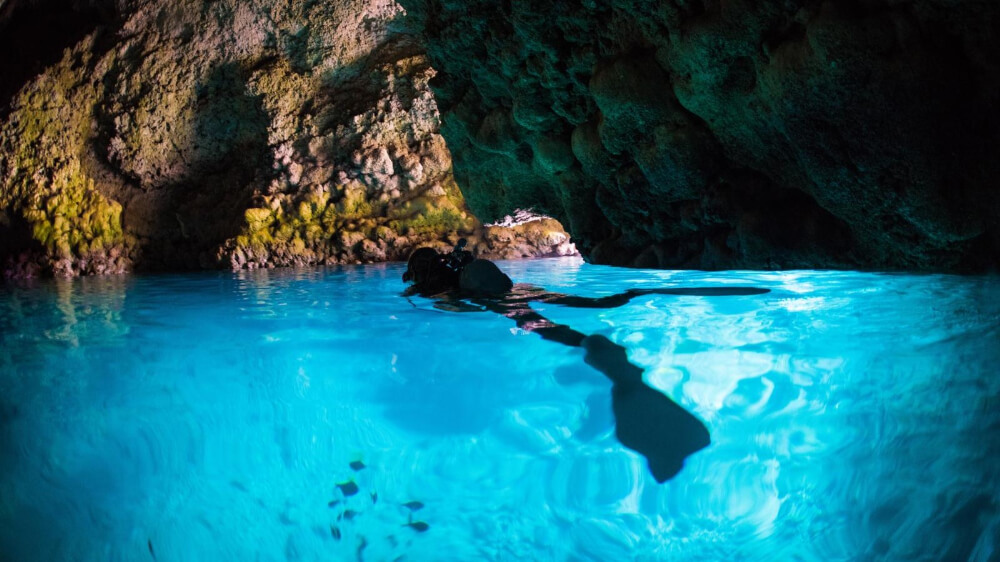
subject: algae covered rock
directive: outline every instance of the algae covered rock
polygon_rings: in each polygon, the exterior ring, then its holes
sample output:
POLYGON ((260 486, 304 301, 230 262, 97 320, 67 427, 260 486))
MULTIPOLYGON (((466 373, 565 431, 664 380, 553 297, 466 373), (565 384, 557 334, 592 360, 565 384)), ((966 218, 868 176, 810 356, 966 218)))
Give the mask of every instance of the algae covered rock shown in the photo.
MULTIPOLYGON (((404 259, 416 245, 451 245, 460 236, 475 236, 483 227, 469 211, 451 172, 452 156, 439 132, 439 112, 428 82, 436 75, 419 45, 398 29, 403 10, 389 0, 343 0, 338 2, 201 0, 137 1, 93 4, 112 11, 15 93, 0 118, 0 261, 9 275, 116 273, 133 269, 252 268, 404 259)), ((0 28, 22 26, 15 3, 12 17, 0 20, 0 28)), ((85 9, 84 4, 52 5, 51 10, 85 9)))
POLYGON ((89 170, 93 165, 88 144, 94 125, 90 115, 78 108, 92 107, 100 95, 101 87, 84 78, 72 68, 91 68, 98 65, 88 50, 93 41, 88 40, 66 55, 51 71, 38 77, 33 88, 22 91, 14 100, 10 116, 0 135, 0 205, 4 210, 5 220, 0 225, 5 235, 0 250, 8 254, 8 270, 15 274, 30 275, 46 270, 65 275, 80 273, 117 273, 126 270, 130 264, 127 255, 128 239, 121 227, 122 205, 102 191, 89 170))

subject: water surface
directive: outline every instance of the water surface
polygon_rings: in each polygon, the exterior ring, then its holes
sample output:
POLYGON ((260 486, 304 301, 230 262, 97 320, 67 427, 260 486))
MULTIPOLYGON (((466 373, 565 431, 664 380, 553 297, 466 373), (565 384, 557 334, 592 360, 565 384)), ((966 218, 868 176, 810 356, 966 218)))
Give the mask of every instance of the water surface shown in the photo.
POLYGON ((402 265, 49 281, 0 288, 0 560, 481 560, 992 560, 1000 556, 998 469, 1000 462, 1000 282, 996 278, 839 272, 684 272, 620 270, 561 259, 499 263, 514 279, 562 292, 597 297, 632 288, 734 285, 768 287, 767 295, 732 297, 646 296, 608 311, 535 305, 545 316, 587 334, 602 334, 627 348, 632 362, 644 368, 646 381, 705 422, 713 439, 675 478, 657 485, 639 456, 615 441, 608 379, 583 363, 583 351, 547 342, 495 314, 441 312, 425 299, 400 297, 402 265))

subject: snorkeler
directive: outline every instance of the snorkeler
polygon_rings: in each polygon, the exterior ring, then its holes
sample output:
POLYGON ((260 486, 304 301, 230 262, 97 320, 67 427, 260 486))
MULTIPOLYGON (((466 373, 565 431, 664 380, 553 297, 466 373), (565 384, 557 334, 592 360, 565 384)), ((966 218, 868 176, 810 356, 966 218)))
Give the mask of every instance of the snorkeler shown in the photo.
POLYGON ((583 308, 611 308, 621 306, 638 296, 654 294, 704 296, 730 296, 763 294, 769 290, 750 287, 725 287, 634 289, 618 294, 597 298, 582 297, 549 292, 534 286, 515 283, 493 263, 484 259, 473 259, 462 238, 451 254, 442 255, 430 248, 420 248, 411 255, 402 280, 413 283, 404 292, 404 296, 417 295, 436 299, 435 308, 458 312, 491 311, 514 320, 519 328, 539 335, 544 339, 585 350, 584 361, 612 380, 612 404, 617 438, 622 444, 644 456, 655 479, 661 483, 680 472, 685 458, 711 444, 709 434, 704 424, 665 395, 643 382, 643 370, 628 361, 625 348, 600 335, 586 335, 566 325, 553 323, 530 307, 531 301, 583 308))
POLYGON ((407 270, 403 275, 403 282, 411 281, 415 282, 407 290, 407 294, 419 294, 424 296, 456 290, 461 288, 461 275, 469 264, 474 261, 471 253, 464 249, 467 243, 466 239, 462 238, 458 242, 450 254, 440 254, 434 249, 425 247, 415 250, 409 258, 407 270))

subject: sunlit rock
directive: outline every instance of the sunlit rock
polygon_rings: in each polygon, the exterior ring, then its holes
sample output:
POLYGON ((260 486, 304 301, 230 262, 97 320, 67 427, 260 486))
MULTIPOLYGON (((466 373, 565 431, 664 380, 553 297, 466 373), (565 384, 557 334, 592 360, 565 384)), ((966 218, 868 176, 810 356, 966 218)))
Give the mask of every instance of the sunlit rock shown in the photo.
POLYGON ((536 240, 517 244, 490 243, 490 232, 469 212, 451 171, 452 157, 441 134, 437 104, 427 82, 436 75, 414 38, 398 31, 403 9, 390 0, 353 0, 337 2, 293 2, 173 0, 58 4, 8 2, 0 19, 0 34, 24 24, 37 7, 57 12, 90 14, 66 37, 39 37, 36 43, 65 41, 65 51, 51 60, 37 60, 37 78, 9 60, 3 70, 24 71, 20 90, 0 92, 5 109, 0 114, 0 261, 8 275, 119 273, 132 269, 249 268, 400 260, 421 244, 449 248, 460 236, 470 237, 490 257, 547 254, 549 246, 536 240))

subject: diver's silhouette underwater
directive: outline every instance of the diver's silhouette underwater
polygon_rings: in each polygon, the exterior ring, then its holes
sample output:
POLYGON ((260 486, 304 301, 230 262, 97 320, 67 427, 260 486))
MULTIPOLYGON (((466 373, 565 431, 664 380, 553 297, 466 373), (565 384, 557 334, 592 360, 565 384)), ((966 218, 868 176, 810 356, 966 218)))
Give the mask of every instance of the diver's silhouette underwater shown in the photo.
POLYGON ((628 361, 625 348, 600 335, 586 335, 566 325, 553 323, 530 307, 531 301, 582 308, 612 308, 624 305, 635 297, 647 295, 742 296, 768 293, 768 289, 749 287, 717 287, 633 289, 618 294, 597 298, 582 297, 549 292, 534 286, 514 283, 490 261, 472 258, 462 239, 450 254, 441 254, 430 248, 419 248, 412 253, 402 280, 413 283, 404 292, 405 296, 418 295, 435 299, 435 308, 457 312, 490 311, 514 320, 519 328, 539 335, 544 339, 585 350, 584 361, 612 380, 612 409, 615 419, 616 436, 622 444, 644 456, 655 479, 661 483, 675 476, 682 469, 685 458, 711 444, 709 432, 702 422, 670 399, 644 382, 642 369, 628 361))

